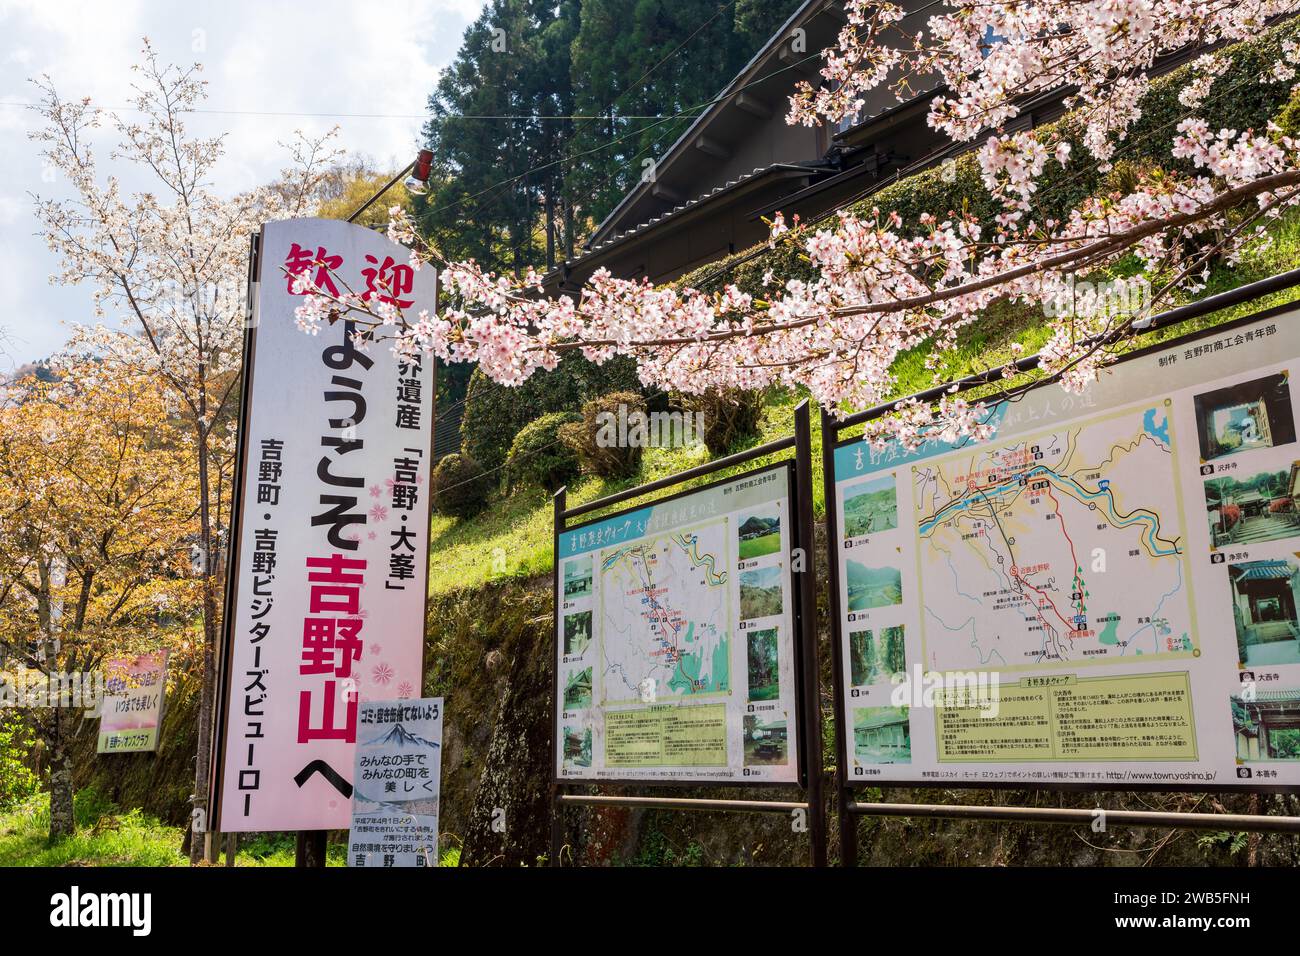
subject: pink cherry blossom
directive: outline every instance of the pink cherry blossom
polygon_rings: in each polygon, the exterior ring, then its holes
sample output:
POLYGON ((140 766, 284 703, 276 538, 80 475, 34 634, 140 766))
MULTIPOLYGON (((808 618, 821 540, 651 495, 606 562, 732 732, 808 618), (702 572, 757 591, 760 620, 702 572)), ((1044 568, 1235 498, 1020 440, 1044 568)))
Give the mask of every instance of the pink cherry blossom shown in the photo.
MULTIPOLYGON (((690 394, 716 388, 802 387, 834 414, 881 404, 896 390, 895 361, 920 348, 937 376, 960 333, 998 299, 1040 305, 1050 317, 1040 368, 1072 391, 1087 388, 1154 306, 1176 290, 1196 292, 1212 256, 1233 257, 1284 209, 1300 201, 1298 145, 1279 130, 1215 130, 1195 112, 1227 68, 1222 53, 1198 57, 1180 99, 1189 112, 1168 134, 1169 156, 1192 163, 1193 172, 1138 173, 1131 193, 1091 197, 1058 219, 1041 214, 1038 187, 1050 164, 1071 163, 1071 143, 1057 131, 1003 130, 1036 93, 1063 92, 1089 159, 1104 171, 1139 116, 1153 58, 1214 38, 1232 41, 1254 36, 1273 17, 1300 10, 1300 0, 1036 0, 999 4, 954 0, 917 25, 896 5, 847 0, 848 21, 834 48, 823 51, 822 85, 800 84, 792 95, 788 122, 809 124, 857 115, 869 93, 884 88, 903 96, 942 83, 945 90, 931 101, 928 121, 957 144, 978 142, 972 154, 984 187, 1001 207, 990 223, 955 210, 933 209, 906 223, 895 213, 841 211, 828 222, 810 226, 776 213, 771 220, 770 245, 796 244, 814 270, 808 280, 765 275, 763 302, 733 284, 709 293, 595 272, 580 293, 541 298, 535 271, 521 279, 486 271, 473 261, 448 262, 421 246, 405 213, 395 210, 389 234, 404 237, 441 268, 448 307, 403 318, 313 294, 304 301, 304 325, 316 328, 332 310, 348 307, 359 324, 385 333, 398 354, 432 353, 446 362, 474 361, 495 382, 513 387, 575 350, 598 364, 620 354, 636 359, 643 383, 690 394), (1095 296, 1078 296, 1072 277, 1111 268, 1130 255, 1167 280, 1138 311, 1115 310, 1095 296)), ((866 433, 872 442, 950 440, 989 435, 987 408, 951 396, 931 405, 901 404, 866 433)), ((1294 44, 1283 53, 1287 65, 1300 59, 1294 44)))

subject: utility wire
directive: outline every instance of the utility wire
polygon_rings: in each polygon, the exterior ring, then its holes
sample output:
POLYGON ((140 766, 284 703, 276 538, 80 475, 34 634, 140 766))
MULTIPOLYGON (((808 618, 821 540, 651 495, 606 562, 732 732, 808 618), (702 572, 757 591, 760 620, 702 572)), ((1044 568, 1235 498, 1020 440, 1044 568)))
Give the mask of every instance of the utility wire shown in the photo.
POLYGON ((660 119, 636 131, 622 135, 604 144, 574 153, 560 159, 533 167, 523 172, 433 210, 429 214, 435 214, 449 210, 486 194, 516 183, 535 173, 578 160, 591 154, 603 151, 625 140, 661 125, 704 110, 733 97, 773 77, 798 68, 809 60, 820 57, 820 52, 808 56, 763 76, 742 87, 707 100, 660 119))
MULTIPOLYGON (((488 186, 476 193, 462 197, 430 211, 430 216, 451 210, 480 197, 521 181, 534 173, 543 171, 558 165, 571 164, 588 155, 605 150, 625 140, 662 124, 687 116, 693 119, 708 108, 738 95, 774 77, 800 68, 808 61, 821 58, 823 51, 818 51, 768 73, 737 89, 719 94, 711 99, 685 108, 677 113, 661 117, 649 125, 615 138, 601 145, 529 169, 515 176, 488 186)), ((700 31, 701 27, 639 79, 638 84, 679 50, 700 31)), ((925 5, 904 15, 904 20, 940 5, 945 0, 930 0, 925 5)), ((723 4, 709 22, 721 13, 729 4, 723 4)), ((611 107, 637 84, 610 103, 611 107)))
MULTIPOLYGON (((246 110, 195 107, 183 111, 188 113, 214 115, 340 119, 409 119, 426 121, 430 118, 428 112, 415 114, 385 113, 358 113, 246 110)), ((447 118, 468 120, 533 122, 547 120, 568 121, 605 119, 608 114, 534 114, 456 114, 447 118)), ((142 108, 131 106, 91 105, 90 109, 96 112, 143 112, 142 108)), ((39 104, 27 101, 14 101, 2 100, 0 106, 30 109, 37 109, 39 104)), ((653 120, 665 118, 663 114, 623 116, 624 119, 653 120)))

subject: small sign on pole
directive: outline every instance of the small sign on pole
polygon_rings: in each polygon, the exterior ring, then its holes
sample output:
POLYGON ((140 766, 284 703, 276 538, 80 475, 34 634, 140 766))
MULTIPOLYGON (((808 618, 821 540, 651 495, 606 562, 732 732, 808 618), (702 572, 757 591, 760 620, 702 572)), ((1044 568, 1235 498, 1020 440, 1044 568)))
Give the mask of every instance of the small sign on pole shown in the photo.
POLYGON ((153 752, 157 750, 159 730, 165 697, 166 669, 169 651, 164 650, 126 658, 112 659, 105 663, 105 693, 102 703, 97 753, 111 753, 153 752))
POLYGON ((348 846, 348 864, 360 867, 422 867, 438 865, 438 828, 443 702, 442 697, 408 700, 361 702, 353 779, 352 820, 348 846))

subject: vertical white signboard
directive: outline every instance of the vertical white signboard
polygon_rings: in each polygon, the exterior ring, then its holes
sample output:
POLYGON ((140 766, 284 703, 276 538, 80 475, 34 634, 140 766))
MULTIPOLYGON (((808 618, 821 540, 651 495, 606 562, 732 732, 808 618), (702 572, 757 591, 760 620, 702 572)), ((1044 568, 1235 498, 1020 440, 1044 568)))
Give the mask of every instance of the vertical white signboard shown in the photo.
POLYGON ((431 269, 412 270, 405 250, 372 230, 335 220, 303 219, 269 223, 262 230, 256 269, 241 439, 240 506, 233 535, 218 744, 215 755, 216 826, 225 832, 337 829, 348 826, 361 701, 419 697, 421 684, 433 398, 432 362, 398 359, 387 342, 360 343, 353 323, 342 319, 307 335, 294 319, 303 297, 293 279, 303 274, 319 288, 394 303, 408 311, 435 308, 435 277, 431 269))

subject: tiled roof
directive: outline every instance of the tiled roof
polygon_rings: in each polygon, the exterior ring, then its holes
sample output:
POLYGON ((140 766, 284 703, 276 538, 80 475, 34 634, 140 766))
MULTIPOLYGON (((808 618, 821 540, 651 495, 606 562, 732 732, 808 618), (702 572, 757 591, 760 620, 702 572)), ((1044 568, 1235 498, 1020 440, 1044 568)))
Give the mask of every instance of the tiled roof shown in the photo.
POLYGON ((777 163, 764 167, 758 167, 677 206, 622 232, 615 233, 607 239, 575 254, 573 258, 565 261, 564 265, 572 266, 591 255, 644 232, 675 216, 709 201, 722 194, 729 191, 758 176, 771 172, 784 170, 793 171, 803 171, 812 174, 825 171, 826 167, 787 163, 777 163))
POLYGON ((1250 562, 1236 567, 1236 581, 1255 580, 1287 580, 1295 573, 1295 569, 1285 560, 1250 562))

